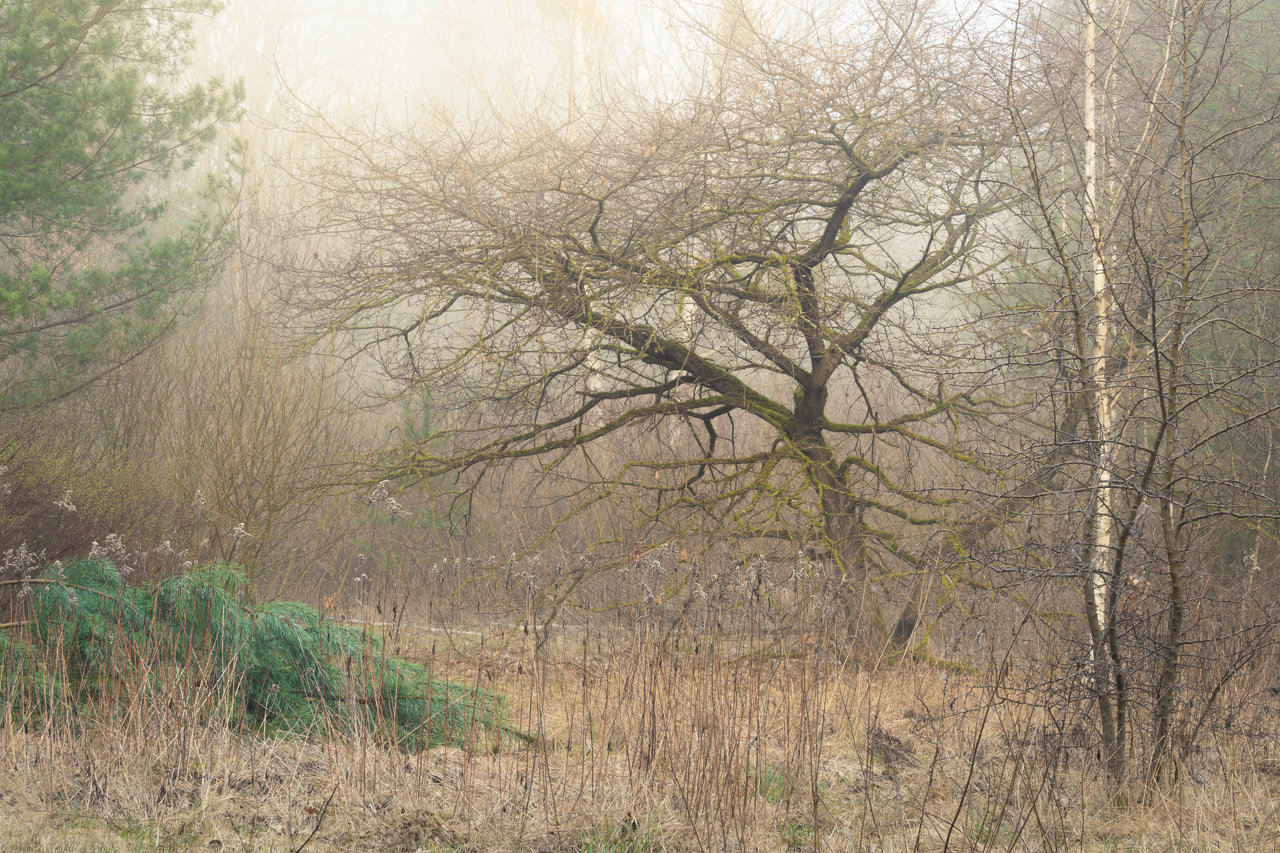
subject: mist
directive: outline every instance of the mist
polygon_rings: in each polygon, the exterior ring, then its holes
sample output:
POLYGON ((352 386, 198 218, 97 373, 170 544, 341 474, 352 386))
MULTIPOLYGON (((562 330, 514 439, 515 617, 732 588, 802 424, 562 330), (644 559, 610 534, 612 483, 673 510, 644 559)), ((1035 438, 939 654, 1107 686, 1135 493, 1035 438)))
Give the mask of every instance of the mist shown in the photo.
POLYGON ((0 6, 0 757, 14 772, 0 788, 0 849, 44 849, 85 828, 84 849, 156 849, 475 850, 1235 849, 1273 841, 1280 566, 1280 218, 1280 43, 1275 0, 1050 3, 494 0, 20 2, 0 6))

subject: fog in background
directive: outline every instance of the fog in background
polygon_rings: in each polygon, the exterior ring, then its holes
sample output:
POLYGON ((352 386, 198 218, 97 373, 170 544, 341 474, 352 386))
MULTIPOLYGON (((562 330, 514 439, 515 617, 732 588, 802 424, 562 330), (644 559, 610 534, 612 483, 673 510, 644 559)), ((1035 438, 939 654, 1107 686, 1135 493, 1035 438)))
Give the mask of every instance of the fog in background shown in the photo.
MULTIPOLYGON (((674 60, 674 35, 658 10, 633 2, 593 2, 589 0, 479 0, 463 4, 433 0, 374 0, 358 3, 317 0, 231 0, 217 17, 203 25, 191 75, 241 76, 246 83, 250 121, 261 126, 278 126, 301 114, 311 113, 332 120, 393 127, 411 124, 439 108, 476 114, 488 110, 534 109, 545 114, 569 111, 609 71, 653 89, 674 60)), ((690 8, 695 15, 714 16, 715 10, 690 8)))

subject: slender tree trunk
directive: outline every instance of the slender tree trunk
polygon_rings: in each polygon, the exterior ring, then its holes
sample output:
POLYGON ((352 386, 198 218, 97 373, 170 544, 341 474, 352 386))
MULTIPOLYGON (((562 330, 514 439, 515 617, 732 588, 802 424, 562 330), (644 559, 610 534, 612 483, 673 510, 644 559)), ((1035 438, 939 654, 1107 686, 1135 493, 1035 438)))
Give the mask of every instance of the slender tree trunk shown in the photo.
POLYGON ((1171 754, 1175 691, 1179 673, 1180 653, 1185 607, 1181 558, 1176 545, 1176 531, 1173 520, 1172 502, 1166 497, 1161 506, 1161 519, 1169 578, 1169 608, 1161 668, 1156 685, 1155 740, 1149 776, 1152 781, 1160 782, 1171 754))
POLYGON ((1102 629, 1106 628, 1106 606, 1112 533, 1111 456, 1114 451, 1111 436, 1113 425, 1111 397, 1107 374, 1107 356, 1109 332, 1109 306, 1103 237, 1098 211, 1098 156, 1096 44, 1097 0, 1088 0, 1085 39, 1085 58, 1086 74, 1084 100, 1085 142, 1085 217, 1091 243, 1092 287, 1094 324, 1089 361, 1089 377, 1094 404, 1096 456, 1095 467, 1095 496, 1090 529, 1091 537, 1090 588, 1094 609, 1102 629))
POLYGON ((1124 772, 1125 709, 1118 646, 1111 617, 1115 600, 1113 547, 1114 527, 1112 467, 1115 450, 1113 400, 1107 372, 1108 345, 1110 334, 1110 298, 1105 261, 1105 239, 1099 213, 1098 95, 1097 54, 1097 0, 1087 0, 1085 14, 1085 80, 1084 103, 1085 147, 1085 218, 1091 246, 1093 329, 1088 364, 1088 384, 1093 403, 1093 437, 1096 449, 1094 491, 1089 528, 1090 537, 1085 601, 1090 633, 1094 685, 1102 728, 1104 760, 1114 783, 1122 787, 1124 772))
MULTIPOLYGON (((1187 137, 1191 66, 1187 59, 1190 40, 1186 16, 1182 14, 1181 93, 1182 114, 1179 125, 1179 177, 1181 286, 1167 359, 1168 371, 1161 395, 1169 452, 1162 483, 1161 524, 1169 582, 1169 608, 1161 664, 1155 691, 1155 742, 1148 775, 1152 781, 1160 781, 1170 754, 1174 712, 1175 689, 1179 678, 1180 655, 1185 607, 1182 568, 1183 562, 1173 515, 1173 488, 1178 473, 1175 462, 1177 450, 1181 402, 1180 394, 1183 342, 1191 293, 1191 246, 1194 215, 1191 185, 1191 165, 1187 137)), ((1157 358, 1156 367, 1159 380, 1160 362, 1157 358)))

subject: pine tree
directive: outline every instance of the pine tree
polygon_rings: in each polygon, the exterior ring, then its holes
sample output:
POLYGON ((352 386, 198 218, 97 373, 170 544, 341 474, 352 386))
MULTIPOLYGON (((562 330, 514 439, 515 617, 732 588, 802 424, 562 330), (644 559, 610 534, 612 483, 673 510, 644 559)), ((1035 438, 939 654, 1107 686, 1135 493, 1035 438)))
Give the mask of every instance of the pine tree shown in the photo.
MULTIPOLYGON (((193 17, 213 11, 212 0, 183 0, 164 4, 140 0, 8 0, 0 5, 0 410, 32 405, 65 395, 127 361, 163 334, 190 293, 210 279, 223 252, 224 221, 191 175, 197 158, 209 150, 218 125, 236 113, 240 88, 215 81, 194 84, 183 80, 193 17)), ((209 178, 204 189, 215 190, 216 182, 209 178)))

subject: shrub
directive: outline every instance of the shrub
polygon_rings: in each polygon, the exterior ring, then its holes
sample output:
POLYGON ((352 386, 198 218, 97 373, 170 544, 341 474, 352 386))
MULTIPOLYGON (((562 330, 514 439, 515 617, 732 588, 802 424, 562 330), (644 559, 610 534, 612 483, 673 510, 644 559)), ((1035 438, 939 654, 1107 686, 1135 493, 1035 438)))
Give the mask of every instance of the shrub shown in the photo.
POLYGON ((502 724, 502 699, 478 688, 434 680, 423 665, 387 655, 380 640, 359 629, 329 621, 307 605, 285 601, 253 606, 244 603, 245 575, 234 567, 219 565, 192 571, 152 584, 129 587, 111 562, 89 560, 47 568, 31 583, 31 645, 0 632, 0 685, 14 710, 36 711, 36 699, 66 696, 78 703, 102 698, 114 680, 176 677, 199 689, 201 695, 223 697, 219 706, 227 724, 247 723, 262 732, 309 736, 361 726, 410 752, 445 743, 463 745, 476 732, 524 736, 502 724))

